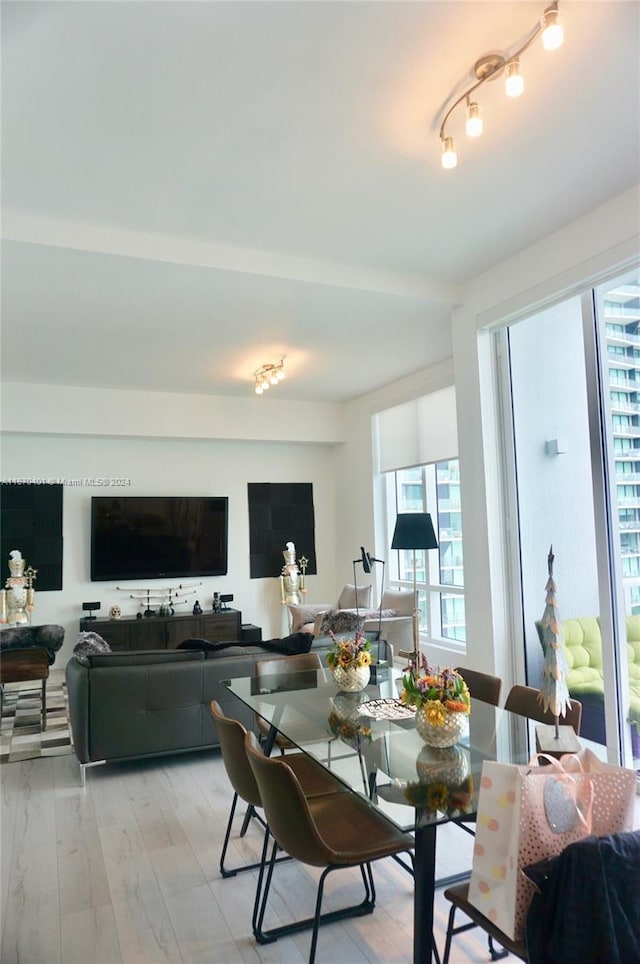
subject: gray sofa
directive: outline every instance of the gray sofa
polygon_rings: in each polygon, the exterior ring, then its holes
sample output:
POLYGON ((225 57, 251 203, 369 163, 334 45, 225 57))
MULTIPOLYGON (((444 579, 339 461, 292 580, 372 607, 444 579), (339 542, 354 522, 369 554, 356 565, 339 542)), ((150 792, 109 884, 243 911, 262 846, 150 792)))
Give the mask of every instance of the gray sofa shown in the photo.
MULTIPOLYGON (((83 784, 87 767, 98 764, 210 748, 218 746, 217 734, 209 711, 210 700, 217 699, 225 714, 241 721, 248 730, 254 727, 253 713, 228 692, 222 681, 231 678, 253 675, 255 661, 275 654, 260 646, 232 645, 203 652, 186 650, 118 652, 88 657, 89 665, 84 665, 74 657, 66 665, 66 676, 70 719, 75 753, 80 764, 83 784)), ((394 652, 385 641, 372 643, 372 656, 392 662, 394 652)), ((311 648, 324 656, 331 646, 331 639, 315 639, 311 648)))

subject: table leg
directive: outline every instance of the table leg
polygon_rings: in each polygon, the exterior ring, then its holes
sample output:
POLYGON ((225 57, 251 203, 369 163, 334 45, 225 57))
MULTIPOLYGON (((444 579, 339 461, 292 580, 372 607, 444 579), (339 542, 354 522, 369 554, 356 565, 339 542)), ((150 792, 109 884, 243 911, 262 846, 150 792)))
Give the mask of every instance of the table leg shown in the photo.
POLYGON ((433 915, 436 847, 436 824, 429 824, 422 827, 416 827, 415 838, 414 870, 415 876, 414 903, 414 931, 413 958, 414 964, 424 964, 432 960, 433 932, 433 915))

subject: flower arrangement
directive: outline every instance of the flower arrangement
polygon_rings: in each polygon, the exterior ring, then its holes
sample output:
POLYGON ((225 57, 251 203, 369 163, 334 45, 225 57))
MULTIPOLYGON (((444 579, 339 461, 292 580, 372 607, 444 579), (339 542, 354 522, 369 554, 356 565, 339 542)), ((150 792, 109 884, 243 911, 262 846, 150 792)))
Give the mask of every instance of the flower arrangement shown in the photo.
POLYGON ((430 668, 423 654, 421 660, 421 670, 411 661, 402 681, 404 687, 399 697, 403 703, 424 709, 427 720, 433 725, 443 725, 449 713, 459 712, 470 714, 470 695, 467 685, 461 675, 453 668, 438 669, 430 668))
POLYGON ((413 806, 424 810, 430 813, 440 812, 450 816, 460 815, 471 812, 474 785, 472 776, 470 774, 458 785, 451 786, 443 780, 439 780, 429 783, 418 782, 408 783, 404 789, 405 799, 413 806))
POLYGON ((346 669, 370 666, 371 662, 370 643, 362 631, 358 629, 353 638, 337 638, 333 632, 328 633, 333 642, 333 648, 327 655, 327 662, 332 669, 339 668, 346 669))

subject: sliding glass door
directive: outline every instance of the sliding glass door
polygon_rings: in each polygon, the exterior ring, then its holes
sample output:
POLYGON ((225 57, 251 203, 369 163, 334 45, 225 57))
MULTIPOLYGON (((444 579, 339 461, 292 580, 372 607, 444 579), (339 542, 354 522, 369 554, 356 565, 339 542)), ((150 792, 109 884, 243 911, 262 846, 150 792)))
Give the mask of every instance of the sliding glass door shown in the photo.
POLYGON ((522 588, 521 613, 525 643, 525 673, 530 685, 540 685, 543 654, 538 627, 545 603, 544 590, 551 547, 572 694, 583 703, 583 734, 602 755, 639 767, 640 685, 640 275, 636 272, 512 325, 507 331, 511 410, 515 458, 518 544, 522 588))

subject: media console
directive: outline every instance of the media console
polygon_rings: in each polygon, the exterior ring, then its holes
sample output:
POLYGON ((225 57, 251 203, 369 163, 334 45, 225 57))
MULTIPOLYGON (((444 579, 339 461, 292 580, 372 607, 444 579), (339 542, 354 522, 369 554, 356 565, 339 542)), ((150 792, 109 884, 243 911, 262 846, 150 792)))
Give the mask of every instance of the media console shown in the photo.
POLYGON ((199 615, 186 614, 182 615, 146 617, 123 617, 119 619, 100 618, 90 619, 84 618, 80 620, 80 630, 84 632, 96 632, 116 651, 150 650, 155 649, 174 649, 186 638, 201 638, 211 641, 241 641, 243 637, 240 610, 226 609, 218 612, 204 612, 199 615))

